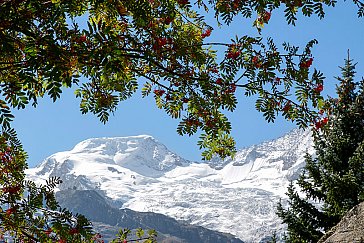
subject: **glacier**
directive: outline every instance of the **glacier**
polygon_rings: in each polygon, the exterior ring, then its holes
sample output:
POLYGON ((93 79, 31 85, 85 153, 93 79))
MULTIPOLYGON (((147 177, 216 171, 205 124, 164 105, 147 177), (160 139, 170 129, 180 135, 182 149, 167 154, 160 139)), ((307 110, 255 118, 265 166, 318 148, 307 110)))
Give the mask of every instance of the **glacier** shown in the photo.
POLYGON ((56 176, 60 177, 63 182, 56 190, 97 190, 115 206, 121 208, 126 208, 142 212, 152 212, 164 214, 168 216, 210 229, 233 234, 245 242, 259 242, 277 232, 278 234, 285 229, 275 212, 276 207, 280 197, 285 201, 287 187, 290 181, 297 178, 304 165, 304 157, 306 153, 314 154, 313 144, 310 131, 295 129, 279 138, 239 150, 233 158, 228 158, 224 160, 214 159, 205 163, 189 161, 172 152, 165 146, 149 135, 107 138, 93 138, 80 142, 72 150, 57 153, 47 158, 37 167, 26 170, 27 179, 43 184, 49 177, 56 176))

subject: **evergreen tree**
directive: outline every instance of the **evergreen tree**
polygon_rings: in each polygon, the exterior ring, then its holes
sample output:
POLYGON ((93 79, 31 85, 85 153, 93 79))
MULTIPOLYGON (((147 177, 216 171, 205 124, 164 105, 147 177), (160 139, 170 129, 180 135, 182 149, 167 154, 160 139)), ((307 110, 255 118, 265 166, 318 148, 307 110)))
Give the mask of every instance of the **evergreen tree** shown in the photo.
POLYGON ((345 66, 341 68, 342 76, 337 78, 340 82, 337 91, 338 98, 328 98, 324 114, 328 115, 316 123, 313 130, 314 146, 317 153, 312 156, 306 155, 306 165, 303 173, 298 180, 296 185, 300 188, 298 192, 292 182, 288 188, 288 209, 279 202, 277 214, 288 226, 287 242, 317 242, 324 233, 339 222, 345 213, 354 206, 364 200, 364 80, 354 83, 355 65, 348 57, 345 61, 345 66), (300 196, 299 191, 303 193, 305 197, 300 196))

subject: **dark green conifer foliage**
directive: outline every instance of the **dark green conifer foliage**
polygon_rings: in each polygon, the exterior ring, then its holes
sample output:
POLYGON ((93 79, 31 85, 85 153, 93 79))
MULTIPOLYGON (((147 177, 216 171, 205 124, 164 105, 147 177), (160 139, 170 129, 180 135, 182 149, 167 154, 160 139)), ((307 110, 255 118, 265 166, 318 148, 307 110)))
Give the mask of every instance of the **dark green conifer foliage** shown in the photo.
POLYGON ((289 198, 287 209, 280 201, 277 213, 284 223, 288 225, 287 242, 317 242, 324 233, 339 222, 347 211, 364 200, 364 80, 354 83, 355 65, 349 58, 345 60, 345 66, 341 68, 342 76, 336 78, 341 82, 337 88, 337 98, 329 98, 325 112, 327 116, 317 123, 313 130, 314 146, 317 154, 313 156, 307 155, 304 171, 297 182, 299 190, 294 187, 293 183, 289 186, 287 194, 289 198), (298 191, 302 191, 305 197, 300 196, 298 191))

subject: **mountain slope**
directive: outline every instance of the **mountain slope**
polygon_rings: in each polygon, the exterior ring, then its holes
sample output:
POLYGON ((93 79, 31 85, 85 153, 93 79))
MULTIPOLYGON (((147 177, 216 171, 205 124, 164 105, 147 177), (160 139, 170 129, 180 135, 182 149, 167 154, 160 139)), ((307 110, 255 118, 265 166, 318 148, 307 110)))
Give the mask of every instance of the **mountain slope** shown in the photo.
POLYGON ((115 138, 89 139, 76 145, 73 150, 59 153, 52 155, 36 168, 27 171, 28 178, 40 182, 51 176, 60 176, 64 182, 59 189, 96 190, 102 193, 106 197, 111 199, 111 203, 116 206, 142 212, 152 212, 164 214, 180 220, 185 220, 193 224, 219 231, 234 234, 244 241, 249 242, 258 242, 276 231, 281 231, 282 227, 278 218, 275 214, 276 205, 280 197, 285 197, 284 193, 290 180, 296 178, 304 163, 304 156, 306 152, 313 154, 311 137, 309 132, 296 129, 291 132, 277 139, 243 149, 237 152, 235 158, 222 161, 215 160, 204 164, 187 161, 170 151, 150 136, 142 136, 115 138))
POLYGON ((60 191, 56 194, 58 202, 64 207, 76 213, 80 213, 88 217, 96 226, 96 230, 102 234, 104 239, 109 240, 113 238, 117 233, 119 229, 125 228, 136 229, 140 227, 144 229, 155 229, 158 233, 158 242, 170 240, 173 235, 172 242, 191 243, 199 242, 204 243, 242 243, 242 241, 230 235, 217 232, 197 226, 193 226, 182 222, 177 221, 161 214, 151 213, 141 213, 126 209, 117 209, 110 206, 106 199, 93 190, 66 190, 60 191), (104 231, 105 228, 112 228, 111 232, 104 231))

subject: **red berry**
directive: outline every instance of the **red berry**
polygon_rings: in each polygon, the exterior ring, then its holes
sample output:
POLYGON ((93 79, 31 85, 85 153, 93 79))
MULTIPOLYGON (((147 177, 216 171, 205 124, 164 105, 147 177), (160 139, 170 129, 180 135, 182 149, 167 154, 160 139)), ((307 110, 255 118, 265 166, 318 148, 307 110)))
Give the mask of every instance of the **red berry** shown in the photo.
POLYGON ((326 117, 322 119, 322 124, 325 125, 327 124, 329 120, 328 117, 326 117))
POLYGON ((80 42, 85 42, 87 39, 86 35, 83 35, 79 37, 79 42, 82 43, 80 42))
POLYGON ((230 93, 234 93, 236 90, 236 85, 235 84, 231 84, 229 89, 228 92, 230 93))
POLYGON ((320 129, 320 128, 328 123, 329 119, 326 117, 321 120, 316 122, 315 125, 316 130, 320 129))
POLYGON ((322 92, 323 90, 323 84, 319 84, 315 87, 314 91, 318 93, 322 92))
POLYGON ((166 92, 163 90, 159 90, 157 89, 153 91, 155 95, 160 96, 161 96, 166 92))
POLYGON ((178 2, 177 0, 178 4, 183 6, 189 4, 189 0, 178 0, 178 2))
POLYGON ((260 57, 255 56, 252 58, 252 62, 254 65, 255 66, 259 65, 259 61, 260 63, 259 58, 260 57))
POLYGON ((235 9, 235 10, 239 8, 240 4, 240 0, 234 0, 233 3, 232 7, 233 5, 233 9, 235 9))
POLYGON ((315 124, 315 126, 316 130, 320 129, 322 126, 322 122, 321 121, 317 121, 315 124))
POLYGON ((52 229, 48 228, 47 231, 46 229, 44 233, 49 236, 52 232, 52 229))
POLYGON ((314 58, 311 58, 305 61, 300 63, 300 67, 303 68, 308 68, 312 65, 313 59, 314 58))
POLYGON ((234 52, 230 51, 226 56, 227 58, 231 59, 235 59, 242 53, 240 51, 236 51, 234 52))
POLYGON ((288 101, 283 108, 284 113, 285 112, 287 112, 291 109, 291 105, 288 101))
POLYGON ((202 39, 203 38, 205 38, 210 36, 212 31, 210 28, 206 30, 201 34, 202 39))
POLYGON ((271 14, 271 12, 269 12, 265 11, 262 16, 263 16, 264 23, 265 21, 266 23, 270 20, 271 14))
POLYGON ((163 46, 167 44, 167 38, 163 37, 164 38, 157 38, 156 41, 157 45, 158 43, 158 46, 163 46))
POLYGON ((218 73, 219 72, 217 68, 213 68, 215 69, 212 69, 213 74, 214 73, 218 73))
POLYGON ((11 187, 8 187, 2 188, 3 192, 6 193, 14 194, 20 191, 21 187, 20 189, 20 186, 15 186, 11 187))
POLYGON ((236 51, 233 56, 234 60, 235 59, 242 53, 240 51, 236 51))
POLYGON ((221 85, 223 84, 223 79, 222 78, 218 78, 216 81, 216 84, 221 85))
POLYGON ((169 16, 168 16, 164 19, 164 23, 167 25, 169 25, 173 20, 173 18, 169 16))
POLYGON ((10 208, 6 210, 6 215, 9 216, 12 214, 16 211, 16 208, 10 208))

